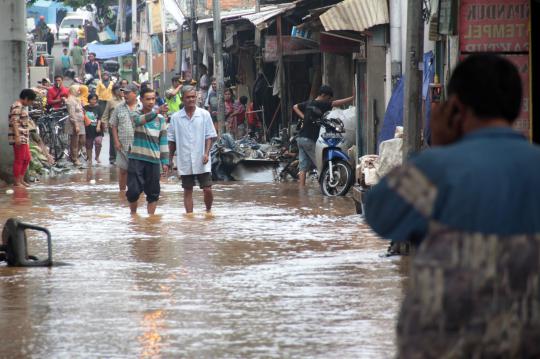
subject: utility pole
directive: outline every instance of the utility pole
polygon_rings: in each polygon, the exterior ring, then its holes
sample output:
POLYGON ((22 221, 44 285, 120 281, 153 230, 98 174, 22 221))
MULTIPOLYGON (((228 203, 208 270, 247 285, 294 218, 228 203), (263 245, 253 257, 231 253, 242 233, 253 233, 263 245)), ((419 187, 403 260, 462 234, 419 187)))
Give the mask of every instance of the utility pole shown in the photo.
POLYGON ((197 26, 196 19, 197 21, 196 8, 196 0, 191 0, 191 23, 190 25, 192 37, 192 52, 191 57, 192 67, 191 72, 192 70, 192 79, 198 82, 198 45, 197 26))
POLYGON ((126 11, 126 0, 119 0, 118 3, 118 9, 116 29, 116 34, 119 40, 119 42, 125 42, 126 32, 125 26, 126 22, 126 15, 125 17, 126 11))
POLYGON ((137 26, 137 0, 132 0, 131 3, 132 22, 131 29, 131 35, 130 39, 132 43, 132 45, 134 45, 137 38, 137 30, 136 32, 137 26))
POLYGON ((260 0, 256 0, 255 7, 255 12, 258 13, 260 12, 260 0))
POLYGON ((149 75, 149 81, 151 86, 153 86, 154 80, 153 82, 154 77, 153 64, 153 44, 150 35, 152 31, 151 24, 150 3, 147 3, 147 5, 145 9, 145 13, 147 28, 147 32, 149 41, 148 52, 148 60, 147 67, 149 75))
POLYGON ((406 45, 405 75, 404 98, 404 134, 403 159, 406 160, 413 154, 421 150, 421 145, 422 115, 420 104, 421 104, 421 95, 422 73, 419 67, 423 57, 423 50, 424 24, 422 14, 423 0, 408 0, 407 16, 406 45))
MULTIPOLYGON (((26 10, 25 1, 15 0, 5 0, 0 2, 0 21, 3 29, 0 33, 0 82, 4 90, 0 99, 0 110, 2 114, 2 118, 6 118, 11 104, 17 99, 20 92, 23 88, 27 86, 26 69, 26 31, 25 26, 26 10)), ((0 138, 0 178, 6 179, 10 177, 12 173, 11 168, 13 157, 13 152, 12 148, 8 143, 8 135, 9 125, 7 119, 0 121, 0 132, 3 134, 0 138)))
POLYGON ((164 93, 165 89, 167 85, 167 79, 166 75, 168 68, 166 38, 166 21, 164 4, 163 0, 161 0, 159 4, 160 8, 160 12, 162 29, 162 49, 163 71, 162 82, 163 88, 162 92, 164 93))
POLYGON ((117 13, 116 26, 115 33, 117 37, 118 40, 120 40, 121 36, 121 28, 122 10, 122 6, 123 0, 118 0, 118 8, 117 13))
POLYGON ((278 74, 279 78, 280 90, 281 128, 283 129, 287 129, 287 135, 288 133, 288 120, 287 95, 287 88, 285 85, 285 66, 283 56, 283 48, 282 25, 282 19, 281 15, 278 15, 276 21, 277 29, 278 65, 280 70, 278 74))
POLYGON ((182 73, 182 66, 183 44, 183 31, 184 27, 185 26, 181 25, 180 26, 177 30, 176 35, 176 62, 175 67, 177 71, 178 75, 182 73))
POLYGON ((218 114, 218 122, 219 126, 218 130, 219 136, 225 132, 225 117, 224 94, 224 75, 222 49, 222 34, 221 29, 220 6, 219 0, 213 0, 213 24, 214 46, 214 75, 216 78, 217 86, 218 114))

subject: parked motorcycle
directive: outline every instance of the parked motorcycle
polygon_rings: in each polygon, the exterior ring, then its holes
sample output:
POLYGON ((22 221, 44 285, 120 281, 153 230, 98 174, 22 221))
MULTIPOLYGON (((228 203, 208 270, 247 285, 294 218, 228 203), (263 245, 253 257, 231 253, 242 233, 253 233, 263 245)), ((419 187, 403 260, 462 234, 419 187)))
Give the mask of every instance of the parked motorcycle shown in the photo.
POLYGON ((227 181, 234 180, 231 174, 234 170, 236 166, 245 156, 236 150, 236 145, 234 139, 228 134, 224 134, 219 140, 215 142, 210 151, 211 157, 212 179, 215 181, 227 181))
POLYGON ((115 83, 119 81, 120 77, 119 71, 120 67, 120 64, 115 60, 105 60, 102 65, 104 70, 110 74, 110 77, 111 81, 115 82, 115 83))
POLYGON ((319 174, 319 181, 321 190, 324 195, 331 196, 344 196, 349 191, 354 179, 354 173, 349 158, 344 148, 345 140, 344 136, 345 130, 344 122, 340 119, 331 117, 328 112, 322 116, 319 122, 321 126, 319 137, 316 142, 315 151, 316 166, 319 174))
POLYGON ((85 74, 84 77, 84 84, 88 87, 89 91, 89 94, 95 94, 96 92, 97 85, 98 81, 98 79, 96 79, 90 74, 85 74))

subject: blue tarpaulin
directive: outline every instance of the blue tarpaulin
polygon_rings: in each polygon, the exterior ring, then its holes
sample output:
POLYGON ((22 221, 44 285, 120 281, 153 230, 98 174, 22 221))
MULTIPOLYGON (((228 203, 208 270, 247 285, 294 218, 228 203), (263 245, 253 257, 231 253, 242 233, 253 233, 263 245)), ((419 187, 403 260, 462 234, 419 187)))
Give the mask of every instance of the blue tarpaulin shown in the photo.
POLYGON ((56 19, 57 11, 60 9, 65 9, 69 12, 74 11, 71 7, 63 5, 63 3, 59 3, 54 1, 46 0, 38 0, 31 6, 27 7, 27 17, 34 17, 35 21, 36 26, 39 20, 39 16, 45 16, 45 22, 49 24, 56 24, 56 19))
POLYGON ((431 114, 431 100, 429 94, 429 84, 434 82, 435 69, 434 62, 434 55, 432 51, 424 54, 423 65, 424 63, 423 74, 423 85, 422 96, 424 103, 425 112, 424 133, 424 138, 430 145, 431 141, 431 128, 430 124, 431 114))
MULTIPOLYGON (((396 126, 403 126, 404 88, 405 78, 403 75, 399 80, 392 94, 383 120, 383 124, 379 134, 378 143, 379 144, 383 141, 394 138, 394 135, 396 126)), ((433 60, 434 56, 432 51, 424 54, 423 82, 422 87, 422 101, 425 101, 425 115, 424 138, 429 139, 431 134, 430 127, 430 117, 431 103, 428 96, 429 84, 433 82, 435 71, 433 60)))
POLYGON ((88 49, 88 52, 92 52, 96 53, 96 57, 99 59, 106 59, 132 54, 133 50, 131 42, 123 42, 125 43, 108 45, 100 44, 96 44, 92 43, 87 45, 88 49))
POLYGON ((403 126, 403 108, 404 86, 404 75, 399 80, 392 94, 383 120, 383 124, 381 130, 379 134, 378 143, 379 144, 383 141, 388 140, 394 138, 394 135, 396 126, 403 126))

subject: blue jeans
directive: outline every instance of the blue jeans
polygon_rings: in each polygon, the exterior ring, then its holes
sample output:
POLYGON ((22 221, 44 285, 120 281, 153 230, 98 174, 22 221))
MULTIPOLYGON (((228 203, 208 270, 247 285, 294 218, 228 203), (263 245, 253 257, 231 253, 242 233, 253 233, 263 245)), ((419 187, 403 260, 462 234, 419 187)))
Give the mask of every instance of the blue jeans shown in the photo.
POLYGON ((315 167, 315 142, 309 138, 303 137, 298 137, 297 141, 299 152, 299 171, 305 172, 309 171, 313 167, 315 167))

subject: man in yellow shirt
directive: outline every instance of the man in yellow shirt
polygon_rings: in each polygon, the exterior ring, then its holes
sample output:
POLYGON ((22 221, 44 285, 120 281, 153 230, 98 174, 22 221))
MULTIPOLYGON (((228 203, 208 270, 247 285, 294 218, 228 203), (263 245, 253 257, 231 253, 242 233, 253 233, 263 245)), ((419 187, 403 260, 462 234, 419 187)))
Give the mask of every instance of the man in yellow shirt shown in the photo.
POLYGON ((115 82, 111 81, 109 73, 104 72, 102 76, 100 72, 100 79, 96 87, 96 93, 98 97, 101 110, 104 111, 108 101, 110 101, 113 97, 113 91, 112 91, 114 83, 115 82))
POLYGON ((81 47, 84 47, 86 44, 86 38, 84 28, 81 26, 83 25, 79 25, 76 31, 77 35, 78 42, 81 47))

